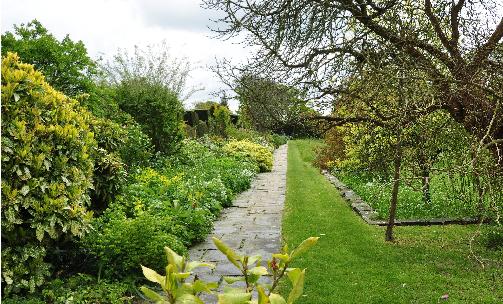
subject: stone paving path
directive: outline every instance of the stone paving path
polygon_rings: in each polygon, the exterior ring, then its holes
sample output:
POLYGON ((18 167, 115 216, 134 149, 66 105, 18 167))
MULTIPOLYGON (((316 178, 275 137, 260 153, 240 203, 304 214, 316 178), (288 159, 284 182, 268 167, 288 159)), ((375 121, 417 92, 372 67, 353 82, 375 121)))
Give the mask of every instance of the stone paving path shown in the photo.
MULTIPOLYGON (((285 197, 287 161, 287 145, 282 145, 274 153, 273 171, 259 174, 252 183, 251 188, 237 196, 232 207, 227 208, 222 212, 221 216, 214 224, 214 232, 205 241, 191 248, 189 254, 191 260, 211 262, 217 265, 213 271, 204 268, 196 269, 195 273, 204 281, 220 281, 222 276, 236 276, 241 274, 213 244, 211 237, 216 236, 238 252, 244 254, 261 254, 264 260, 269 259, 272 253, 278 253, 281 249, 281 226, 282 214, 285 197)), ((204 299, 206 303, 216 302, 215 298, 209 297, 204 299)))

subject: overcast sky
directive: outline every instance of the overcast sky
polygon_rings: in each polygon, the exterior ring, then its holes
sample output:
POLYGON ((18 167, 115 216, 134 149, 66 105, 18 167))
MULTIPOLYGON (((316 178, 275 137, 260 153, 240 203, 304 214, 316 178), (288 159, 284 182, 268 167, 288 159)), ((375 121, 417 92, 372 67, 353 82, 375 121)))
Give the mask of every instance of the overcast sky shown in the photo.
MULTIPOLYGON (((201 0, 44 0, 3 0, 1 10, 1 32, 12 31, 14 24, 26 23, 35 18, 60 40, 68 33, 73 41, 82 40, 86 46, 91 57, 96 58, 103 55, 110 56, 120 48, 132 49, 134 45, 145 46, 166 40, 174 57, 188 57, 196 68, 192 73, 189 85, 204 87, 204 90, 196 93, 185 103, 189 106, 194 102, 215 99, 211 94, 223 87, 218 78, 207 67, 214 64, 216 58, 228 58, 235 62, 244 61, 250 51, 238 43, 237 39, 228 42, 213 38, 214 34, 207 27, 212 25, 211 19, 215 19, 219 13, 206 10, 200 7, 201 0)), ((231 101, 231 108, 235 110, 238 104, 231 101)))

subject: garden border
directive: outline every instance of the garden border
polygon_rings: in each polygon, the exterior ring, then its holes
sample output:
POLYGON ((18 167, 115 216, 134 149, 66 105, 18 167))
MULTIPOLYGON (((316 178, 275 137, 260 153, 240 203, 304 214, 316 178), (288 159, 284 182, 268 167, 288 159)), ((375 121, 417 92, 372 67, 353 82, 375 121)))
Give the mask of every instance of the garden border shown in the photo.
MULTIPOLYGON (((322 170, 321 173, 326 177, 328 181, 334 185, 344 199, 349 203, 351 207, 366 223, 372 225, 385 226, 389 223, 384 220, 376 220, 377 212, 370 207, 362 198, 333 175, 326 170, 322 170)), ((395 220, 394 225, 399 226, 425 226, 436 225, 459 224, 463 225, 474 224, 478 224, 479 220, 475 218, 468 218, 443 218, 421 219, 395 220)))

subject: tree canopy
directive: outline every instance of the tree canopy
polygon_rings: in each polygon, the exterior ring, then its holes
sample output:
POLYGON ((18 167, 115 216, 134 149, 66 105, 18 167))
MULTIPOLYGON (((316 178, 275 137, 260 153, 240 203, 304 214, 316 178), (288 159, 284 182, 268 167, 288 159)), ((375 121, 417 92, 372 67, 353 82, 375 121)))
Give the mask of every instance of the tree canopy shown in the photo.
POLYGON ((35 68, 44 74, 46 81, 56 89, 68 96, 74 96, 85 93, 90 93, 93 89, 94 84, 92 78, 98 74, 95 61, 88 56, 86 48, 82 41, 73 42, 67 34, 60 42, 36 19, 25 24, 17 25, 14 26, 14 32, 7 32, 1 36, 2 51, 1 52, 3 57, 9 52, 16 52, 24 62, 33 64, 35 68))
MULTIPOLYGON (((393 0, 373 1, 348 0, 328 1, 292 0, 269 1, 221 0, 205 0, 207 7, 225 12, 214 30, 225 37, 246 33, 248 43, 261 46, 255 58, 243 68, 257 75, 268 75, 276 80, 305 88, 320 105, 332 106, 334 101, 363 99, 363 112, 347 112, 341 115, 323 117, 334 124, 371 120, 378 116, 381 121, 395 119, 379 112, 384 101, 367 97, 381 90, 381 86, 367 87, 355 85, 353 80, 357 80, 391 66, 395 67, 395 74, 406 71, 408 82, 422 81, 431 91, 430 103, 422 102, 416 107, 410 107, 411 111, 407 116, 410 121, 441 109, 446 110, 453 119, 464 126, 466 130, 477 137, 483 147, 492 149, 494 155, 502 165, 503 119, 501 113, 503 74, 503 23, 501 2, 491 0, 475 2, 461 0, 417 1, 393 0)), ((394 88, 398 94, 398 84, 394 88)))

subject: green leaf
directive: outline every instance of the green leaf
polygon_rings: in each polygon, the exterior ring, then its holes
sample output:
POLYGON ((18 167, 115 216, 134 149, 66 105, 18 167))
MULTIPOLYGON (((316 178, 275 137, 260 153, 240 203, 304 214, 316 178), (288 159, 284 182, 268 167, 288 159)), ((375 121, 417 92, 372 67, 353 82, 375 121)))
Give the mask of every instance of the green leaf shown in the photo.
POLYGON ((180 297, 176 299, 175 304, 204 304, 204 302, 200 299, 194 295, 189 294, 185 294, 180 297))
POLYGON ((25 185, 21 188, 20 193, 24 196, 26 196, 29 192, 30 189, 28 185, 25 185))
POLYGON ((195 293, 203 292, 212 293, 211 289, 214 289, 218 287, 218 283, 214 282, 207 283, 201 280, 197 280, 193 283, 192 288, 195 293))
POLYGON ((291 256, 290 259, 294 259, 296 257, 307 251, 308 249, 316 244, 319 238, 320 237, 310 237, 302 242, 296 249, 294 249, 290 255, 291 256))
POLYGON ((183 269, 184 259, 183 257, 179 255, 168 247, 164 247, 164 249, 166 253, 168 261, 168 263, 175 266, 177 271, 182 271, 183 269))
POLYGON ((261 286, 257 286, 258 300, 257 304, 267 304, 269 303, 269 299, 265 292, 264 288, 261 286))
POLYGON ((165 286, 165 276, 163 276, 159 274, 155 271, 149 268, 142 265, 141 264, 143 275, 144 273, 145 278, 152 282, 160 284, 163 288, 164 290, 165 286))
POLYGON ((226 283, 228 284, 232 284, 239 281, 245 281, 245 278, 241 276, 236 277, 232 277, 224 276, 223 278, 226 283))
POLYGON ((278 254, 273 254, 272 257, 276 258, 284 262, 284 263, 288 262, 288 261, 290 258, 288 254, 282 254, 276 253, 278 254))
POLYGON ((267 275, 268 275, 268 273, 267 269, 263 266, 257 266, 259 267, 254 267, 249 270, 250 273, 256 275, 260 276, 267 275))
POLYGON ((292 289, 288 297, 288 304, 294 303, 294 301, 298 299, 302 294, 304 285, 305 273, 305 269, 301 270, 297 268, 295 268, 288 272, 288 277, 292 283, 292 289))
POLYGON ((188 278, 191 274, 190 272, 186 272, 182 273, 174 273, 174 276, 178 279, 184 279, 188 278))
POLYGON ((187 264, 185 270, 185 271, 189 272, 196 268, 201 267, 209 267, 207 268, 214 269, 215 267, 215 265, 210 263, 206 263, 197 261, 193 261, 188 263, 187 264))
POLYGON ((146 297, 158 304, 168 303, 163 297, 147 287, 143 286, 139 288, 140 289, 146 297))
POLYGON ((262 259, 262 256, 260 255, 255 255, 250 257, 249 257, 247 265, 249 266, 255 264, 257 261, 259 264, 262 259))
POLYGON ((227 259, 239 269, 242 270, 241 265, 237 262, 242 258, 238 255, 222 241, 217 238, 213 237, 213 241, 216 247, 225 255, 226 255, 227 259))
POLYGON ((250 293, 226 293, 222 294, 218 294, 218 304, 246 304, 251 300, 252 294, 250 293))
POLYGON ((283 297, 277 294, 272 293, 269 297, 270 304, 286 304, 286 302, 283 297))

